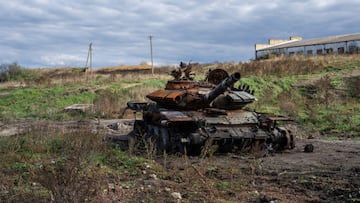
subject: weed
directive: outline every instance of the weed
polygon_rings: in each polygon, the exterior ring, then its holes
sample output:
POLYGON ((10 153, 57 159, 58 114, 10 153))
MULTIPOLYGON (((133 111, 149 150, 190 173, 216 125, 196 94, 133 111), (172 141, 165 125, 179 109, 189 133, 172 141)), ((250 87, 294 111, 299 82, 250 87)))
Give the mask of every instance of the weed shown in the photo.
POLYGON ((231 183, 225 181, 221 181, 217 183, 216 186, 217 188, 222 190, 227 189, 229 189, 231 187, 231 183))
POLYGON ((132 156, 134 157, 129 157, 125 152, 115 149, 116 150, 111 149, 107 151, 106 150, 105 154, 100 160, 102 164, 109 166, 117 170, 121 170, 126 169, 133 171, 139 171, 139 167, 145 162, 145 159, 138 157, 132 156))
POLYGON ((10 170, 16 171, 18 172, 22 172, 27 171, 27 167, 26 163, 19 162, 15 162, 13 163, 12 163, 8 166, 10 170))

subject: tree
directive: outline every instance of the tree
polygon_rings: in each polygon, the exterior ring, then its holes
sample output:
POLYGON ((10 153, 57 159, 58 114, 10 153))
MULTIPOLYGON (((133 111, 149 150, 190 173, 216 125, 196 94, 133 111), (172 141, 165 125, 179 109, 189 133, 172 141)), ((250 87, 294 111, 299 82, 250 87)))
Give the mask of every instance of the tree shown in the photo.
POLYGON ((1 64, 0 67, 0 82, 4 82, 14 80, 19 80, 24 78, 25 76, 26 78, 26 70, 22 67, 16 63, 11 63, 13 64, 1 64))

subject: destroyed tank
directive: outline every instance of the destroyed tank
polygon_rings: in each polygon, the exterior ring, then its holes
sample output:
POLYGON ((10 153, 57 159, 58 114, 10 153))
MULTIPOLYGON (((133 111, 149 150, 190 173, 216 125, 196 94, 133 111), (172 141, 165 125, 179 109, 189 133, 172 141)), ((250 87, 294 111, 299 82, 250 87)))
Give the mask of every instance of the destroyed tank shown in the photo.
POLYGON ((204 81, 196 81, 191 69, 192 64, 180 63, 180 67, 170 73, 175 78, 167 82, 165 89, 157 90, 145 96, 153 102, 128 102, 128 108, 142 113, 142 119, 135 119, 133 130, 128 135, 130 149, 136 150, 140 143, 152 144, 157 151, 170 153, 177 152, 191 154, 207 153, 207 151, 226 152, 271 152, 294 148, 294 137, 290 130, 278 125, 278 121, 288 121, 288 118, 264 114, 243 109, 246 105, 255 101, 254 92, 246 85, 234 87, 235 83, 242 77, 238 71, 230 75, 223 69, 210 70, 204 81))

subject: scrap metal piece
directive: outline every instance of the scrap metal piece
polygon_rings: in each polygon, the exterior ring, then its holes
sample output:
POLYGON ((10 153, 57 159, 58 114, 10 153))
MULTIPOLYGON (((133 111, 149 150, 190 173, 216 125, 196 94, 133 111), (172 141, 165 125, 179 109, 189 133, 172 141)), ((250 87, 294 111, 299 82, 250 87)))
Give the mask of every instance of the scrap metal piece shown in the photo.
POLYGON ((312 153, 314 150, 314 146, 311 144, 306 144, 304 148, 304 152, 308 153, 312 153))

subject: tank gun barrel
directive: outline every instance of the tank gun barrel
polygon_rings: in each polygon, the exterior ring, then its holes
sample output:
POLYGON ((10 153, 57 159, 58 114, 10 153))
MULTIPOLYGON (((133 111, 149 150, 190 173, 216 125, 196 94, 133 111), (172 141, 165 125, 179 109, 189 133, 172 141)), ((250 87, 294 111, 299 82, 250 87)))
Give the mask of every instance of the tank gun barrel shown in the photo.
POLYGON ((231 75, 223 80, 222 82, 218 84, 215 88, 205 95, 205 101, 208 103, 210 103, 217 97, 221 94, 225 92, 227 88, 232 87, 239 79, 240 81, 241 76, 239 72, 236 72, 231 75))

